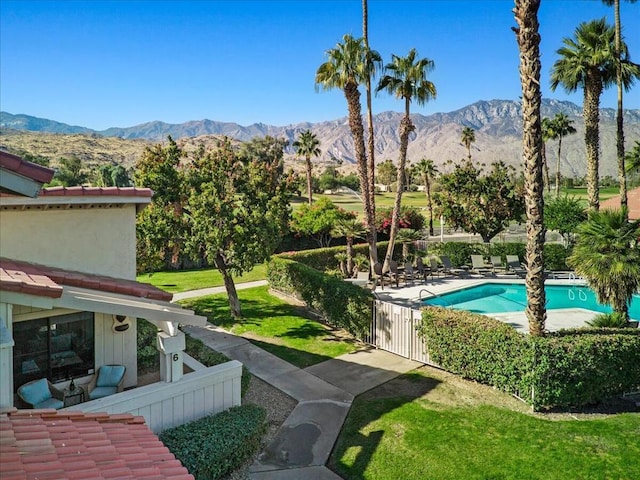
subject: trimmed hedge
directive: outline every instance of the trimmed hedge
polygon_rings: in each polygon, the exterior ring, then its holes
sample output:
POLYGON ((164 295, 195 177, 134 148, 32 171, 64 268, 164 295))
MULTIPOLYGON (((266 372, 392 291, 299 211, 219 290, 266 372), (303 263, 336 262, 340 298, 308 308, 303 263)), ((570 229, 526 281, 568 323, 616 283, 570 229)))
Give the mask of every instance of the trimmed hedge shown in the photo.
POLYGON ((363 288, 346 282, 339 278, 325 274, 300 262, 280 257, 274 256, 268 264, 267 269, 267 277, 270 287, 295 297, 305 302, 308 307, 318 312, 329 325, 344 329, 359 339, 368 331, 372 316, 372 303, 373 295, 363 288))
POLYGON ((424 307, 418 334, 426 338, 431 360, 440 367, 469 379, 494 386, 509 393, 517 395, 538 410, 557 407, 572 408, 588 406, 628 392, 640 390, 640 329, 580 329, 566 330, 535 338, 519 333, 507 324, 481 315, 436 307, 424 307))
MULTIPOLYGON (((291 252, 286 252, 276 255, 279 257, 294 260, 322 272, 329 270, 337 270, 339 267, 339 262, 334 256, 339 253, 345 253, 346 247, 343 245, 331 247, 321 248, 291 252)), ((354 257, 359 254, 369 258, 369 249, 368 244, 357 244, 353 246, 353 253, 354 257)), ((378 257, 381 262, 385 255, 388 242, 377 242, 378 257)), ((394 251, 394 258, 398 259, 401 255, 401 245, 397 245, 394 251)))
POLYGON ((263 434, 266 432, 266 413, 264 409, 254 405, 249 404, 241 406, 233 407, 223 412, 196 420, 187 424, 166 430, 160 434, 160 439, 197 480, 208 480, 219 479, 238 468, 259 449, 263 434))

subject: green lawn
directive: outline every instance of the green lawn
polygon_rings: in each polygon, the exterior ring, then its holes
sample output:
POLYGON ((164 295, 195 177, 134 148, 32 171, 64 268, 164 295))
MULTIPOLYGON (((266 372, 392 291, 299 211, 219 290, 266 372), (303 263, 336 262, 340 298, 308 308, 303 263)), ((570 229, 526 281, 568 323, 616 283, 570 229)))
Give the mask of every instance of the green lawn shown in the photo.
POLYGON ((238 291, 244 319, 236 321, 231 317, 226 294, 215 295, 186 300, 180 303, 202 315, 207 316, 210 322, 247 338, 253 343, 300 368, 304 368, 355 350, 358 346, 353 340, 313 320, 303 308, 292 305, 268 293, 268 286, 238 291))
MULTIPOLYGON (((137 277, 137 281, 151 284, 164 290, 173 293, 205 288, 220 286, 224 285, 222 277, 218 270, 214 268, 207 269, 158 272, 147 274, 142 274, 137 277)), ((266 279, 266 264, 262 264, 256 266, 250 271, 239 277, 233 277, 236 283, 253 281, 266 279)))
POLYGON ((640 479, 640 413, 625 413, 610 415, 530 414, 524 404, 490 388, 462 380, 452 375, 424 367, 356 398, 331 459, 331 466, 345 479, 455 480, 460 479, 640 479))

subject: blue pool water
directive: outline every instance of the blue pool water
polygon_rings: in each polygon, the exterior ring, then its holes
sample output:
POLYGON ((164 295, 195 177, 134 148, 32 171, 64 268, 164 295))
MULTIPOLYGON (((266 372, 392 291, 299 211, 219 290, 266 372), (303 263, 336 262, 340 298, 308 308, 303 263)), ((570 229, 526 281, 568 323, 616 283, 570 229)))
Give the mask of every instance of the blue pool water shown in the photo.
MULTIPOLYGON (((447 307, 484 314, 489 314, 524 311, 527 303, 525 284, 495 283, 488 283, 445 294, 433 298, 425 299, 424 304, 447 307)), ((613 311, 610 307, 598 303, 594 292, 586 286, 580 285, 545 285, 547 309, 551 310, 556 309, 579 308, 605 313, 613 311)), ((640 320, 640 295, 634 295, 629 311, 631 319, 640 320)))

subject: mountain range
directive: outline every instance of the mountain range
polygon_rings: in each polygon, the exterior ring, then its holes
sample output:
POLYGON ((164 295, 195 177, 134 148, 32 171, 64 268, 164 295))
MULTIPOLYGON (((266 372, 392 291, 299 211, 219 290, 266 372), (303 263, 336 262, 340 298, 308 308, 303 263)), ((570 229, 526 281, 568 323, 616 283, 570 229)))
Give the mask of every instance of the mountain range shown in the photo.
MULTIPOLYGON (((302 123, 284 126, 274 126, 261 123, 244 126, 233 123, 204 120, 173 124, 155 121, 125 128, 111 128, 101 131, 21 114, 15 115, 0 111, 0 148, 50 157, 54 161, 64 155, 76 155, 90 162, 112 161, 132 166, 147 144, 165 141, 169 134, 181 144, 207 143, 223 135, 241 141, 261 136, 283 137, 291 143, 305 130, 310 129, 320 141, 322 155, 314 162, 324 164, 337 161, 347 169, 354 164, 353 143, 348 125, 347 117, 318 123, 302 123), (121 154, 116 151, 121 146, 127 146, 127 154, 121 154), (58 149, 46 144, 54 141, 62 146, 58 149), (38 135, 28 143, 28 132, 38 135), (74 151, 69 151, 69 144, 78 143, 74 151), (17 138, 22 138, 18 147, 14 142, 17 138)), ((521 163, 521 144, 522 120, 519 102, 507 100, 477 101, 453 112, 428 115, 413 114, 412 119, 416 129, 412 135, 408 150, 409 163, 429 157, 440 167, 448 160, 458 161, 467 156, 467 149, 461 142, 461 132, 464 127, 474 128, 476 140, 471 147, 472 160, 488 164, 499 159, 518 168, 521 163)), ((562 111, 574 122, 577 133, 563 138, 561 172, 568 176, 584 176, 586 169, 582 108, 572 102, 544 99, 541 112, 543 117, 551 117, 562 111)), ((399 152, 399 126, 403 113, 387 111, 374 116, 376 158, 378 163, 388 159, 397 160, 399 152)), ((600 109, 600 142, 601 158, 600 175, 616 176, 615 109, 600 109)), ((625 136, 627 145, 632 145, 635 140, 640 140, 640 110, 625 110, 625 136)), ((547 141, 547 156, 551 170, 555 171, 557 156, 557 140, 547 141)), ((286 159, 291 162, 295 159, 294 149, 290 146, 286 152, 286 159)))

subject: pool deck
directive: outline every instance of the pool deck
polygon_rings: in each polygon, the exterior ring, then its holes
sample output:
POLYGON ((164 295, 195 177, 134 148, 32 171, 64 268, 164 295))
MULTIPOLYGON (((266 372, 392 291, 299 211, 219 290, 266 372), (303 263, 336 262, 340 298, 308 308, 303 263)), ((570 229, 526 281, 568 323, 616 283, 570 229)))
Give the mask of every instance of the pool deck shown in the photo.
MULTIPOLYGON (((524 284, 524 279, 511 275, 498 275, 486 277, 471 275, 460 277, 450 275, 430 278, 425 282, 420 279, 406 285, 401 282, 399 289, 394 286, 377 287, 374 293, 379 300, 385 301, 413 308, 420 308, 421 300, 434 296, 477 285, 489 283, 502 283, 507 282, 524 284)), ((572 328, 586 326, 586 323, 599 313, 589 310, 576 308, 572 309, 547 310, 546 329, 550 331, 555 331, 565 328, 572 328)), ((519 331, 528 333, 529 329, 525 312, 510 312, 490 315, 495 318, 511 325, 519 331)), ((547 279, 545 283, 549 285, 564 285, 571 284, 584 285, 585 281, 578 279, 547 279)))

